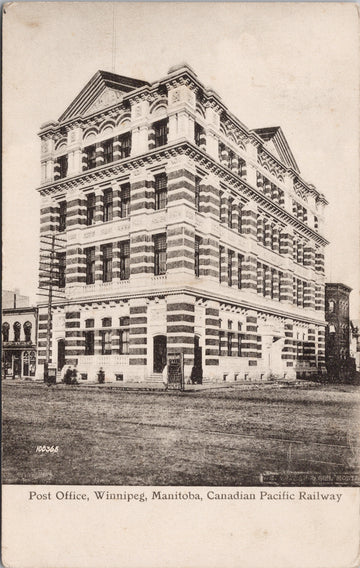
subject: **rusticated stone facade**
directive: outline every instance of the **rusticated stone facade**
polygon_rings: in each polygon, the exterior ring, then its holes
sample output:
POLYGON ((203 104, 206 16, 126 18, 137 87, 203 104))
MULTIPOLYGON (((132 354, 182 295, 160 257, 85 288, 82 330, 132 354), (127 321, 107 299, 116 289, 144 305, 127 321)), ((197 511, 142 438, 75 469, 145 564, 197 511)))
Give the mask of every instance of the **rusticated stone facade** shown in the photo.
MULTIPOLYGON (((324 371, 324 256, 323 217, 326 198, 303 179, 280 127, 250 130, 231 113, 217 94, 200 83, 196 74, 186 65, 171 68, 167 76, 153 84, 99 71, 57 121, 44 124, 39 133, 42 141, 41 235, 59 234, 64 249, 57 251, 58 279, 52 319, 51 356, 59 371, 65 363, 76 364, 83 379, 94 380, 101 366, 108 380, 139 381, 158 380, 168 352, 184 352, 186 379, 195 365, 205 381, 268 379, 271 375, 288 379, 324 371)), ((38 370, 44 364, 46 341, 39 333, 38 370)), ((46 326, 47 305, 39 303, 39 324, 46 326)))

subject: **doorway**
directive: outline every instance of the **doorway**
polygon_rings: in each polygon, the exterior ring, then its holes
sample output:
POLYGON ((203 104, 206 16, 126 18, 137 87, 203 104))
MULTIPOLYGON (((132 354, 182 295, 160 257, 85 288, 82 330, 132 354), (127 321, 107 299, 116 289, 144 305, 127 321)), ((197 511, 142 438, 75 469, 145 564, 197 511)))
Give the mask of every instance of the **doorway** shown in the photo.
POLYGON ((153 373, 161 373, 166 365, 167 359, 167 339, 165 335, 154 336, 153 349, 153 373))
POLYGON ((199 342, 200 339, 199 336, 195 335, 194 340, 194 377, 196 381, 196 383, 201 384, 202 382, 203 377, 202 362, 202 347, 200 347, 199 342))
POLYGON ((65 340, 61 338, 58 342, 57 355, 57 370, 60 372, 65 364, 65 340))

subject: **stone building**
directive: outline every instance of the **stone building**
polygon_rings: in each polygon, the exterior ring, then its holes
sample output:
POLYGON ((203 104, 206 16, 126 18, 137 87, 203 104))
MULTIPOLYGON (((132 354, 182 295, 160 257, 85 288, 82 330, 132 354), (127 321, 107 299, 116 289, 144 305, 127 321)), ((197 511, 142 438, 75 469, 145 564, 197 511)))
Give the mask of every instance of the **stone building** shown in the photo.
MULTIPOLYGON (((41 235, 59 234, 66 242, 56 255, 59 278, 53 310, 51 356, 59 371, 64 363, 77 364, 83 379, 94 380, 101 366, 108 380, 139 381, 158 380, 168 353, 183 352, 186 379, 195 365, 199 379, 209 381, 266 379, 272 376, 291 378, 322 372, 325 364, 324 257, 323 215, 326 198, 311 184, 305 182, 280 127, 251 130, 235 117, 214 90, 204 87, 192 69, 186 64, 171 68, 166 76, 152 84, 99 70, 60 117, 41 126, 41 235)), ((39 303, 39 370, 45 362, 47 306, 39 303)))
POLYGON ((37 307, 29 307, 29 298, 19 294, 19 291, 3 290, 2 293, 2 376, 6 378, 34 378, 36 373, 36 344, 37 322, 37 307))

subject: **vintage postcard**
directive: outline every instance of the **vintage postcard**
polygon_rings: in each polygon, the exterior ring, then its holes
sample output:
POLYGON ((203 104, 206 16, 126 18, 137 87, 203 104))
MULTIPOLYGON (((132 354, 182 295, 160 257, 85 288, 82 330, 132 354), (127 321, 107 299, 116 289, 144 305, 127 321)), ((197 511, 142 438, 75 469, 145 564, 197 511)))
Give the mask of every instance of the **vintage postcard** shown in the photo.
POLYGON ((3 268, 2 291, 2 562, 8 568, 350 568, 359 565, 360 501, 359 128, 359 56, 358 7, 352 3, 92 2, 16 2, 3 5, 3 268))

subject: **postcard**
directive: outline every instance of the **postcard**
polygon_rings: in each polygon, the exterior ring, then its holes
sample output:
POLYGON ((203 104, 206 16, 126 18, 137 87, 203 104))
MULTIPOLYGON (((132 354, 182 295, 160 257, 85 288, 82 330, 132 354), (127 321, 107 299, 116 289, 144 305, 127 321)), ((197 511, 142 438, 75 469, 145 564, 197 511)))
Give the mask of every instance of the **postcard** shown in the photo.
POLYGON ((359 441, 360 369, 359 266, 359 45, 357 5, 349 3, 98 2, 22 2, 3 5, 3 266, 2 293, 2 562, 9 568, 350 568, 359 565, 360 445, 359 441))

